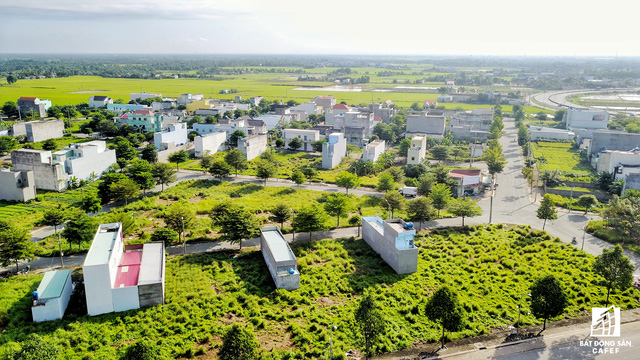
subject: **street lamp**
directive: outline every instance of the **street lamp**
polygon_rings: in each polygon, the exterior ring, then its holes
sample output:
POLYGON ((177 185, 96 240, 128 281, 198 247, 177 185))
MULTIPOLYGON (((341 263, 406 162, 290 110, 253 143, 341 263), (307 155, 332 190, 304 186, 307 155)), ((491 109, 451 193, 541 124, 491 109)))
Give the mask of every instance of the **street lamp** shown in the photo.
POLYGON ((60 266, 62 267, 64 266, 63 261, 63 254, 61 244, 61 232, 58 232, 59 252, 60 250, 60 266))
POLYGON ((571 213, 572 198, 574 187, 574 186, 571 187, 570 198, 570 204, 569 202, 568 212, 571 213))
POLYGON ((524 292, 526 293, 521 293, 520 299, 519 302, 518 307, 519 315, 518 313, 517 331, 517 336, 519 336, 520 321, 521 311, 521 306, 522 296, 525 295, 531 297, 531 295, 532 294, 524 292))
POLYGON ((183 243, 183 255, 187 254, 186 253, 186 241, 184 235, 184 217, 181 217, 182 228, 181 235, 183 243))
POLYGON ((388 214, 390 220, 391 218, 391 206, 387 199, 385 199, 383 198, 387 204, 388 206, 388 214))
POLYGON ((292 232, 293 230, 292 237, 292 243, 295 242, 295 213, 293 209, 291 207, 290 210, 292 214, 292 232))
POLYGON ((332 347, 332 332, 338 329, 337 328, 335 325, 331 325, 330 328, 330 360, 333 360, 332 347))

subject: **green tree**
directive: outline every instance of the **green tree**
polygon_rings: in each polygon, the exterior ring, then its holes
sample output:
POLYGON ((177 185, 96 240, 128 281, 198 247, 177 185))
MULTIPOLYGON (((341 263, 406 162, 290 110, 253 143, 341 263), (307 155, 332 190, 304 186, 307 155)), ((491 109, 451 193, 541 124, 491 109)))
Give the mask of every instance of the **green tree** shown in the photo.
POLYGON ((394 212, 397 210, 403 210, 405 205, 406 201, 403 196, 399 193, 394 191, 387 191, 383 196, 383 200, 381 204, 385 205, 389 208, 391 212, 390 216, 394 219, 394 212))
POLYGON ((322 152, 322 150, 323 144, 327 141, 323 139, 321 139, 311 143, 311 144, 313 151, 318 152, 322 152))
POLYGON ((567 296, 559 280, 552 275, 546 275, 536 280, 530 287, 531 299, 531 312, 535 317, 544 319, 543 328, 541 332, 546 329, 546 323, 548 319, 559 316, 563 313, 568 303, 567 296))
POLYGON ((256 159, 256 176, 264 181, 265 186, 268 179, 276 175, 277 171, 276 165, 272 162, 262 159, 256 159))
POLYGON ((356 236, 360 237, 360 228, 362 224, 362 221, 361 216, 356 214, 349 218, 348 223, 349 221, 349 225, 358 227, 358 235, 356 236))
POLYGON ((526 126, 525 125, 521 125, 518 129, 517 136, 519 146, 522 146, 526 144, 529 140, 529 132, 526 126))
POLYGON ((394 143, 396 139, 396 135, 391 126, 388 124, 382 122, 378 122, 380 123, 376 124, 373 130, 373 133, 379 137, 380 139, 384 140, 389 143, 394 143))
POLYGON ((297 170, 294 170, 290 178, 292 181, 298 185, 302 185, 306 181, 306 177, 305 176, 300 169, 295 169, 297 170))
POLYGON ((3 155, 17 148, 18 144, 17 140, 10 136, 0 136, 0 155, 3 155))
POLYGON ((435 159, 440 161, 442 162, 448 160, 450 154, 449 151, 449 146, 439 145, 435 146, 429 150, 435 159))
POLYGON ((603 281, 599 284, 607 287, 607 295, 605 307, 608 307, 610 294, 612 289, 617 289, 624 290, 630 286, 633 279, 633 275, 634 267, 626 256, 624 256, 622 247, 620 245, 616 245, 612 250, 604 249, 602 254, 597 256, 593 264, 593 272, 603 277, 603 281))
POLYGON ((9 117, 18 117, 18 108, 16 102, 12 101, 8 101, 3 104, 3 105, 1 109, 3 114, 7 115, 9 117))
POLYGON ((347 215, 351 204, 349 199, 347 195, 338 193, 327 196, 326 201, 324 205, 325 210, 329 215, 336 216, 337 220, 336 228, 340 227, 339 226, 339 221, 341 216, 343 217, 347 215))
POLYGON ((153 144, 149 144, 142 150, 141 155, 141 159, 146 161, 152 164, 157 162, 157 149, 153 144))
POLYGON ((167 227, 175 231, 180 234, 183 239, 185 235, 184 231, 189 229, 195 221, 195 212, 193 208, 187 203, 182 202, 178 202, 173 204, 164 212, 163 217, 165 223, 167 227))
POLYGON ((502 172, 506 163, 506 160, 503 154, 501 149, 497 148, 489 148, 484 155, 485 161, 488 167, 489 173, 493 176, 498 173, 502 172))
POLYGON ((200 160, 200 167, 204 169, 210 169, 213 164, 215 160, 214 157, 209 150, 207 150, 201 155, 200 160))
POLYGON ((425 196, 429 196, 431 189, 436 182, 435 175, 433 174, 423 174, 418 178, 417 191, 418 195, 425 196))
POLYGON ((171 162, 176 163, 176 171, 179 171, 179 164, 185 162, 189 159, 189 155, 185 150, 181 150, 174 153, 170 154, 168 160, 171 162))
POLYGON ((177 243, 179 239, 179 233, 174 230, 170 228, 158 228, 150 235, 150 240, 156 242, 163 242, 167 244, 177 243))
POLYGON ((57 149, 58 145, 55 139, 47 139, 42 142, 42 149, 44 150, 53 151, 57 149))
POLYGON ((233 169, 233 168, 222 159, 218 159, 213 162, 209 168, 209 173, 210 171, 211 175, 220 179, 228 177, 231 173, 233 169))
POLYGON ((385 333, 386 329, 386 320, 384 317, 383 313, 378 307, 372 295, 367 293, 361 300, 354 314, 354 318, 357 331, 359 343, 363 346, 363 351, 367 360, 370 356, 374 354, 374 348, 385 333))
POLYGON ((162 353, 156 344, 150 339, 145 338, 137 341, 128 347, 124 355, 121 360, 154 360, 158 359, 161 360, 166 358, 162 353))
POLYGON ((85 214, 80 214, 80 215, 72 217, 65 225, 62 235, 69 242, 70 250, 71 252, 71 244, 77 244, 79 250, 82 243, 85 242, 91 242, 95 235, 98 225, 93 218, 85 214))
POLYGON ((392 175, 388 173, 383 173, 379 178, 377 187, 377 190, 383 192, 393 190, 396 188, 396 185, 392 175))
POLYGON ((121 138, 117 140, 115 149, 116 151, 116 156, 119 166, 124 167, 120 164, 123 164, 137 157, 136 149, 132 146, 130 142, 124 138, 119 137, 121 138))
POLYGON ((294 229, 295 227, 296 232, 309 232, 309 240, 311 240, 312 232, 325 230, 327 229, 326 222, 328 217, 324 209, 316 202, 306 206, 298 211, 295 218, 294 229))
POLYGON ((398 155, 406 158, 408 154, 408 150, 410 149, 411 145, 411 136, 400 141, 399 146, 398 155))
POLYGON ((246 134, 241 130, 235 130, 229 137, 228 142, 230 146, 237 147, 239 139, 242 138, 246 137, 246 134))
POLYGON ((59 352, 55 344, 34 333, 27 336, 26 341, 22 344, 21 349, 8 357, 8 359, 19 360, 55 360, 59 359, 59 352))
POLYGON ((360 181, 357 175, 346 171, 344 171, 337 174, 335 182, 337 186, 345 188, 347 196, 349 189, 359 187, 360 181))
POLYGON ((170 164, 166 163, 155 163, 152 169, 152 173, 155 179, 157 184, 163 185, 161 191, 165 190, 164 189, 164 185, 176 181, 177 177, 176 172, 170 164))
POLYGON ((236 149, 231 149, 226 153, 225 158, 226 163, 235 169, 236 178, 239 171, 244 170, 248 168, 247 161, 245 155, 240 150, 236 149))
POLYGON ((432 205, 431 200, 426 197, 420 197, 411 201, 407 204, 407 208, 408 218, 412 221, 419 223, 419 230, 423 229, 422 228, 422 222, 427 221, 433 220, 436 216, 436 212, 432 205))
POLYGON ((35 248, 34 243, 31 241, 29 232, 24 229, 12 226, 5 222, 0 224, 0 265, 5 266, 15 263, 17 273, 19 270, 19 260, 30 260, 34 258, 35 248))
POLYGON ((432 202, 433 207, 437 210, 437 217, 440 218, 440 210, 446 208, 448 204, 451 199, 451 192, 450 187, 445 184, 436 184, 433 185, 429 194, 429 198, 432 202))
POLYGON ((302 173, 309 179, 311 180, 317 177, 318 176, 318 172, 316 169, 309 167, 305 167, 301 169, 302 173))
POLYGON ((67 217, 66 213, 62 210, 61 206, 56 208, 51 208, 44 212, 43 217, 42 224, 49 226, 54 226, 54 234, 57 234, 57 226, 62 225, 65 221, 67 217))
POLYGON ((128 203, 128 199, 140 193, 140 188, 138 184, 130 178, 125 178, 127 179, 122 179, 110 185, 109 189, 113 197, 113 199, 117 201, 124 200, 126 206, 128 203))
POLYGON ((404 171, 402 168, 398 167, 392 167, 387 170, 386 169, 386 173, 390 174, 395 182, 399 183, 403 182, 404 178, 404 171))
POLYGON ((81 208, 81 209, 87 213, 96 213, 102 209, 102 207, 100 203, 100 199, 98 197, 96 193, 92 192, 88 194, 82 199, 81 208))
POLYGON ((454 161, 457 162, 458 158, 464 154, 464 152, 461 148, 457 147, 454 147, 451 153, 453 156, 454 157, 454 161))
POLYGON ((291 219, 292 214, 291 209, 288 205, 284 204, 278 204, 270 211, 272 215, 269 220, 280 223, 280 228, 282 229, 284 228, 284 224, 287 220, 291 219))
POLYGON ((227 239, 231 243, 239 243, 241 251, 242 249, 242 240, 244 239, 251 238, 258 234, 259 223, 253 214, 238 206, 228 205, 225 210, 220 216, 216 216, 216 211, 212 216, 214 225, 219 226, 221 232, 225 234, 227 239))
POLYGON ((218 354, 219 360, 256 360, 260 359, 260 353, 259 344, 250 328, 245 326, 242 327, 235 323, 224 335, 222 345, 218 354))
POLYGON ((442 349, 445 345, 445 330, 452 332, 461 330, 463 325, 463 309, 458 300, 457 294, 445 285, 437 290, 429 299, 425 308, 425 313, 429 320, 439 323, 442 329, 442 349))
POLYGON ((126 175, 122 173, 107 173, 102 176, 101 181, 98 186, 98 193, 100 197, 103 204, 107 203, 113 199, 113 195, 111 192, 110 185, 124 179, 129 179, 126 175))
POLYGON ((545 194, 542 201, 540 206, 537 211, 537 217, 544 220, 543 227, 543 231, 546 225, 546 221, 549 220, 557 219, 557 211, 554 203, 552 199, 549 194, 545 194))
POLYGON ((17 82, 18 78, 15 76, 10 74, 6 76, 6 80, 9 85, 13 84, 13 83, 17 82))
POLYGON ((288 144, 288 146, 291 150, 295 151, 301 148, 304 144, 302 140, 300 138, 296 137, 297 138, 293 138, 288 144))
POLYGON ((462 226, 464 226, 464 221, 465 217, 473 217, 482 215, 482 210, 480 206, 474 201, 468 198, 458 198, 450 201, 448 205, 448 211, 452 214, 458 217, 462 217, 462 226))
POLYGON ((590 209, 598 203, 597 199, 594 195, 588 194, 587 195, 583 195, 578 198, 577 205, 585 208, 585 215, 587 214, 590 209))
POLYGON ((145 160, 136 160, 138 159, 132 161, 130 165, 125 171, 130 174, 131 179, 144 191, 152 189, 155 185, 155 180, 152 171, 153 167, 150 163, 145 160))

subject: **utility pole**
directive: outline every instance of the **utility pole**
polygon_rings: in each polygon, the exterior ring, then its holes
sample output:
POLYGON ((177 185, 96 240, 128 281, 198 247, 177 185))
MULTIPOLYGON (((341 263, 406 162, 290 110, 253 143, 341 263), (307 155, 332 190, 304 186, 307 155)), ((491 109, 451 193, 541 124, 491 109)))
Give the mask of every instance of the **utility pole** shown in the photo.
POLYGON ((63 254, 61 244, 61 235, 59 231, 58 234, 59 245, 60 257, 60 266, 62 267, 64 266, 63 261, 63 254))
POLYGON ((292 215, 292 232, 293 230, 292 237, 292 243, 295 242, 295 213, 293 209, 291 208, 290 208, 292 215))
POLYGON ((491 224, 492 220, 492 214, 493 200, 495 193, 495 179, 493 173, 492 176, 492 183, 490 201, 490 209, 489 220, 489 224, 491 224))
POLYGON ((186 255, 186 240, 184 236, 184 217, 181 217, 182 227, 181 235, 183 242, 183 255, 186 255))

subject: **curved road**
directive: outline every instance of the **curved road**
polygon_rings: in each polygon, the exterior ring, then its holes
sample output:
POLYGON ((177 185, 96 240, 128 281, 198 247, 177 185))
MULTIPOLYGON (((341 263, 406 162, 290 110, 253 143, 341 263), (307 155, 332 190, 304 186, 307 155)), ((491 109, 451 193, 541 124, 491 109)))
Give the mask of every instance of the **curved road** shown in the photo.
MULTIPOLYGON (((536 101, 541 104, 546 108, 551 110, 555 110, 572 107, 578 109, 586 109, 590 108, 565 100, 568 96, 581 94, 605 92, 618 91, 638 91, 640 88, 612 88, 602 90, 588 89, 566 90, 538 93, 530 96, 536 101)), ((534 103, 533 105, 538 105, 534 103)))

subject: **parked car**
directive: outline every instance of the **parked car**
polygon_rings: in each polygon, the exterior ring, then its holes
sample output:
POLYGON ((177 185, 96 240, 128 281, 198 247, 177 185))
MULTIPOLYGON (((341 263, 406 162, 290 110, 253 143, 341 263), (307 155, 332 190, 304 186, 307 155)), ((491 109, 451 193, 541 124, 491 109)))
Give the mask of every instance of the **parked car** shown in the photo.
POLYGON ((407 197, 413 197, 417 196, 417 187, 404 187, 399 190, 400 194, 401 194, 407 197))

